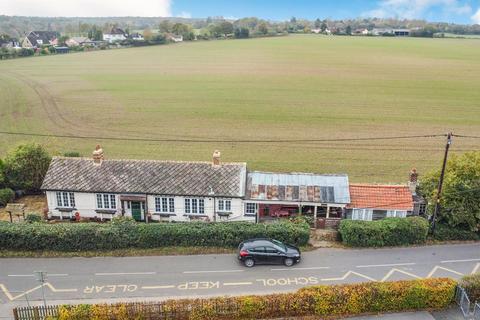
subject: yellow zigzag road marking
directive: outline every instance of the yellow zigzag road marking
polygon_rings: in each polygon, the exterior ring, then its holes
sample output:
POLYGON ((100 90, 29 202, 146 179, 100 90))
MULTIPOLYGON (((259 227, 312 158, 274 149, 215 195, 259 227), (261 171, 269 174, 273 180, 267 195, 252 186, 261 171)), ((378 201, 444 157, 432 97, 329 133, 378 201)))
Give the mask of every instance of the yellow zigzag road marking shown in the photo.
POLYGON ((75 292, 78 290, 76 289, 57 289, 54 287, 48 282, 47 282, 43 284, 35 287, 24 292, 14 297, 6 287, 5 285, 1 284, 0 283, 0 288, 8 298, 11 301, 15 300, 24 296, 39 289, 43 286, 48 287, 51 291, 56 293, 59 292, 75 292))
POLYGON ((398 272, 409 276, 415 278, 420 279, 422 278, 416 275, 399 269, 393 268, 382 278, 381 282, 385 282, 393 273, 398 272))
POLYGON ((476 271, 480 271, 480 263, 477 263, 473 270, 472 270, 471 274, 474 274, 478 272, 476 271))
POLYGON ((435 266, 432 270, 427 276, 426 278, 431 278, 433 275, 437 270, 441 269, 445 271, 453 273, 461 276, 465 275, 461 273, 444 267, 439 266, 435 266))
POLYGON ((376 280, 368 276, 352 271, 348 271, 343 277, 337 278, 331 278, 321 279, 321 281, 339 281, 344 280, 351 275, 356 275, 360 277, 364 278, 371 281, 376 281, 376 280))

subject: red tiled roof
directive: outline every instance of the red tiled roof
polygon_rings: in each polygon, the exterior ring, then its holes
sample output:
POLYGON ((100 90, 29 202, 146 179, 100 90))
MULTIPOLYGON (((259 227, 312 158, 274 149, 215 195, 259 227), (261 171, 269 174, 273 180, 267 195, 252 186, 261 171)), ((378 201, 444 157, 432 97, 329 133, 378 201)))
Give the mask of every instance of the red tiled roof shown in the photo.
POLYGON ((350 184, 350 196, 351 200, 347 208, 369 208, 383 210, 404 210, 409 211, 413 210, 413 203, 412 194, 408 186, 398 185, 380 185, 358 184, 350 184))

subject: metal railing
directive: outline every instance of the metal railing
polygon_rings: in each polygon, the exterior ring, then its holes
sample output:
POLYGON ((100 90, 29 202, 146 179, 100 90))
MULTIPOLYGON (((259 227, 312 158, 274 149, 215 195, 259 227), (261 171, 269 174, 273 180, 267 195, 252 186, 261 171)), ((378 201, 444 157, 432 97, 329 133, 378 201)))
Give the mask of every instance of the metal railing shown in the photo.
POLYGON ((472 320, 480 320, 480 302, 478 303, 476 303, 474 307, 473 315, 472 316, 472 320))
POLYGON ((455 299, 460 308, 462 312, 464 317, 466 318, 470 316, 470 300, 466 292, 462 287, 458 286, 457 287, 456 292, 455 299))

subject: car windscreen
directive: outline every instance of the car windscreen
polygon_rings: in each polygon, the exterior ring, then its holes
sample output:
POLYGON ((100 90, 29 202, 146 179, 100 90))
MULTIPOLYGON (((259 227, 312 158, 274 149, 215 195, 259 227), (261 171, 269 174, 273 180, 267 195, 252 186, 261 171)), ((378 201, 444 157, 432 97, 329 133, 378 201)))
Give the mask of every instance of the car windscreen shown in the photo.
POLYGON ((286 246, 284 244, 277 240, 272 240, 272 243, 276 245, 282 249, 282 250, 286 252, 287 250, 286 246))

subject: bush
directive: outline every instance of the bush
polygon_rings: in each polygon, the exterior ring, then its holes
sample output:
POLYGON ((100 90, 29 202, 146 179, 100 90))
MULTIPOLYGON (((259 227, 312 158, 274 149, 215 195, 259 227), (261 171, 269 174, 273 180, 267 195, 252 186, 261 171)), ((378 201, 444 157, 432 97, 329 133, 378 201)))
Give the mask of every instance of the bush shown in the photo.
POLYGON ((30 223, 42 222, 43 221, 41 216, 36 214, 27 214, 27 217, 26 215, 25 221, 29 222, 30 223))
POLYGON ((358 247, 373 247, 394 246, 416 244, 420 244, 426 241, 429 228, 428 222, 424 218, 418 217, 411 217, 409 218, 391 218, 375 221, 361 221, 345 220, 341 221, 339 229, 343 243, 349 246, 358 247))
POLYGON ((75 151, 68 151, 64 153, 64 157, 81 157, 81 154, 79 152, 75 151))
POLYGON ((110 250, 130 248, 153 248, 173 246, 237 247, 240 242, 250 238, 266 237, 297 245, 305 245, 309 238, 309 230, 307 225, 284 222, 266 225, 243 222, 209 223, 155 223, 145 224, 123 219, 116 219, 112 222, 107 224, 82 223, 62 224, 12 224, 0 221, 0 249, 17 250, 41 250, 74 251, 97 250, 110 250))
POLYGON ((476 273, 476 274, 464 276, 460 281, 459 285, 465 289, 470 299, 470 301, 475 302, 475 301, 480 302, 480 273, 476 273))
POLYGON ((456 282, 450 279, 427 279, 421 280, 390 282, 382 283, 376 282, 328 286, 320 286, 303 288, 293 293, 273 294, 269 295, 195 299, 170 300, 156 303, 124 303, 112 305, 95 305, 61 306, 58 311, 58 320, 71 319, 81 320, 86 319, 142 319, 158 314, 159 310, 163 310, 162 315, 165 319, 210 319, 215 320, 238 319, 256 319, 298 317, 310 317, 315 316, 324 319, 336 319, 340 317, 365 313, 396 312, 402 311, 442 309, 447 307, 453 302, 456 282))
POLYGON ((8 188, 3 188, 5 189, 0 189, 0 206, 6 206, 6 204, 14 200, 15 196, 15 192, 12 189, 8 188))
POLYGON ((450 227, 446 225, 442 224, 437 224, 433 236, 435 240, 443 241, 460 240, 464 241, 467 240, 480 240, 480 233, 472 231, 459 228, 450 227))

